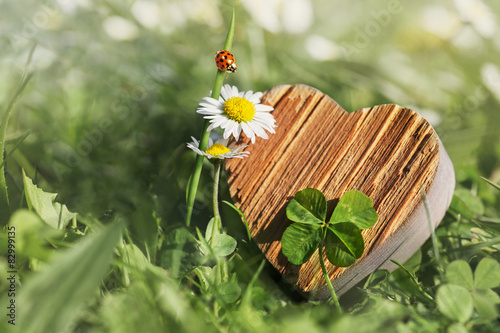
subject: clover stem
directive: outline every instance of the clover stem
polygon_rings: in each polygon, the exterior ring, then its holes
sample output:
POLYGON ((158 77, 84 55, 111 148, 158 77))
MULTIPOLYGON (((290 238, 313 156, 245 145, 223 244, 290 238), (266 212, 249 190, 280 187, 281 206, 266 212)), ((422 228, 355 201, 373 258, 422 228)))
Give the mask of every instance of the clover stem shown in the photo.
MULTIPOLYGON (((198 186, 203 163, 205 157, 201 155, 197 155, 193 172, 188 184, 186 204, 187 204, 186 223, 187 227, 190 226, 193 210, 194 203, 198 186)), ((219 99, 220 94, 226 72, 224 71, 217 70, 216 76, 211 95, 211 97, 217 100, 219 99)), ((224 46, 224 50, 230 51, 234 35, 235 14, 233 8, 232 16, 228 32, 224 46)), ((205 120, 202 134, 199 145, 199 148, 202 152, 206 149, 210 132, 207 131, 210 124, 209 120, 205 120)))
POLYGON ((326 231, 327 229, 325 227, 323 235, 322 240, 318 246, 319 256, 319 258, 323 274, 324 277, 331 294, 332 300, 335 306, 340 313, 342 313, 342 309, 341 308, 336 294, 327 272, 325 264, 323 257, 323 253, 322 249, 324 241, 326 237, 326 231))

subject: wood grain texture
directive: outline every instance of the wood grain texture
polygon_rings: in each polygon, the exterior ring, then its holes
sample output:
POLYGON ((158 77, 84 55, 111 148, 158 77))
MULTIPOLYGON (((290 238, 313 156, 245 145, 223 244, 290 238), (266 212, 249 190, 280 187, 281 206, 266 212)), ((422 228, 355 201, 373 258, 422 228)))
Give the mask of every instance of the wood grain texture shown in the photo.
MULTIPOLYGON (((329 296, 316 252, 309 261, 299 266, 289 263, 281 251, 281 236, 290 223, 285 214, 286 207, 297 191, 310 187, 320 189, 328 199, 328 218, 341 195, 349 190, 359 190, 370 197, 379 216, 377 223, 371 228, 363 231, 365 250, 363 257, 348 268, 335 267, 326 260, 328 273, 339 296, 377 268, 394 269, 390 259, 404 262, 417 250, 430 235, 430 228, 423 203, 422 192, 426 193, 431 209, 434 228, 439 223, 451 201, 455 182, 453 167, 436 133, 426 120, 412 110, 395 105, 383 105, 347 113, 333 100, 319 91, 304 85, 276 87, 264 93, 262 103, 275 107, 273 113, 278 125, 275 134, 271 134, 269 140, 257 139, 255 144, 248 147, 251 156, 243 160, 231 160, 226 164, 230 193, 235 204, 246 216, 254 240, 270 262, 283 276, 287 282, 312 299, 323 299, 329 296)), ((249 139, 243 136, 237 144, 249 144, 249 139)))

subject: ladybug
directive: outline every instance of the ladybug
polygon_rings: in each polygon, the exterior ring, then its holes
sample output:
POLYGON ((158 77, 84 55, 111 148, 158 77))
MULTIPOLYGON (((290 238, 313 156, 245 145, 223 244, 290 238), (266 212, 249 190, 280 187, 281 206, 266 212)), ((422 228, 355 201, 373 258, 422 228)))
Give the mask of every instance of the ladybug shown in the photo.
POLYGON ((229 72, 234 73, 237 71, 237 67, 235 63, 235 59, 232 53, 228 51, 224 50, 221 50, 216 53, 215 60, 215 62, 217 66, 220 71, 225 71, 229 72))

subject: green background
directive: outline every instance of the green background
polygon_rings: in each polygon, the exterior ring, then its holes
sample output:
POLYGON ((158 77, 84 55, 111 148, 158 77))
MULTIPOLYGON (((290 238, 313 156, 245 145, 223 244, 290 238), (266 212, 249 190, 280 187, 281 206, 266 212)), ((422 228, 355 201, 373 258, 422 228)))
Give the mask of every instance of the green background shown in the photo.
MULTIPOLYGON (((22 169, 43 190, 58 193, 58 199, 89 224, 106 224, 118 220, 126 221, 133 240, 151 237, 160 228, 159 245, 173 227, 184 223, 186 186, 194 161, 194 154, 185 147, 191 136, 199 138, 203 120, 195 111, 202 97, 208 96, 216 73, 214 55, 223 45, 233 6, 237 16, 233 49, 239 72, 228 75, 226 82, 243 90, 264 91, 276 85, 302 83, 320 89, 349 111, 380 104, 393 103, 413 108, 431 122, 443 142, 455 166, 458 196, 463 211, 448 213, 442 226, 440 248, 446 262, 461 258, 470 262, 473 268, 483 256, 497 256, 496 240, 481 246, 475 252, 455 251, 461 238, 470 243, 495 240, 497 227, 485 237, 481 217, 489 216, 489 223, 499 223, 498 193, 479 177, 485 177, 497 183, 500 179, 500 62, 500 2, 464 0, 448 1, 335 1, 319 0, 269 1, 152 0, 148 1, 90 0, 5 1, 0 1, 0 74, 0 105, 4 111, 24 71, 31 51, 35 47, 28 71, 35 73, 17 102, 7 128, 7 153, 27 131, 31 132, 8 159, 5 169, 12 211, 24 206, 22 169), (143 221, 155 221, 145 232, 143 221), (459 230, 452 238, 449 230, 459 230)), ((354 317, 330 318, 328 305, 299 305, 270 278, 260 278, 246 309, 227 307, 206 319, 211 306, 209 293, 191 299, 193 285, 175 282, 166 289, 191 315, 180 316, 149 300, 141 288, 147 288, 149 276, 138 276, 139 285, 122 284, 122 271, 108 277, 100 293, 117 292, 122 297, 101 301, 98 294, 79 313, 76 327, 85 331, 120 331, 119 321, 137 308, 154 309, 159 315, 150 317, 151 331, 174 329, 189 330, 210 321, 209 329, 223 331, 251 331, 261 323, 265 327, 327 329, 333 321, 338 329, 355 323, 354 317)), ((462 329, 460 325, 414 295, 403 292, 376 310, 365 310, 366 322, 392 320, 404 329, 421 320, 442 329, 462 329), (373 314, 383 311, 382 317, 373 314)), ((203 231, 211 215, 211 172, 203 172, 192 220, 203 231)), ((423 251, 421 274, 437 278, 422 278, 425 286, 433 290, 438 286, 439 265, 423 251)), ((223 222, 238 241, 246 235, 237 215, 226 210, 223 222)), ((256 268, 243 262, 232 269, 244 291, 256 268)), ((39 267, 28 252, 19 254, 25 275, 39 267)), ((359 303, 343 300, 350 310, 362 308, 377 301, 368 297, 359 303)), ((128 327, 139 327, 143 317, 139 314, 128 327)), ((493 327, 481 322, 466 327, 493 327)), ((158 260, 150 257, 151 264, 162 266, 158 260)), ((146 245, 137 243, 144 253, 146 245)), ((221 192, 227 196, 225 184, 221 192)))

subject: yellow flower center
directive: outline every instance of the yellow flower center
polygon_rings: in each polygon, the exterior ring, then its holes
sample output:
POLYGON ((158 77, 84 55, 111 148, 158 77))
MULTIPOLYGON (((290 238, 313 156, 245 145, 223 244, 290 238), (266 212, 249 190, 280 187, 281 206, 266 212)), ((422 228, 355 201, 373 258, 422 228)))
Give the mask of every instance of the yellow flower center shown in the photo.
POLYGON ((225 113, 228 118, 235 121, 239 123, 243 122, 247 122, 252 120, 256 112, 254 104, 246 99, 241 97, 230 97, 224 104, 223 109, 225 113))
POLYGON ((214 156, 221 155, 230 152, 230 149, 220 144, 216 143, 217 144, 214 144, 206 150, 204 152, 208 154, 214 156))

